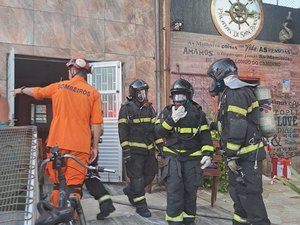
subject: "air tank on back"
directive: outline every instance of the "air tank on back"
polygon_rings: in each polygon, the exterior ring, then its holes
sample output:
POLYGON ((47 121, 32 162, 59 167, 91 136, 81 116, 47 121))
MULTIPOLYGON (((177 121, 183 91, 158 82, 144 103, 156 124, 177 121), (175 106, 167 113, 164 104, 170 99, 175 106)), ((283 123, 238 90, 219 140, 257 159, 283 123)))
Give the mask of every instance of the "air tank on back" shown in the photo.
POLYGON ((271 93, 269 87, 260 85, 255 88, 255 93, 259 103, 259 113, 260 111, 259 117, 260 127, 262 131, 264 137, 269 137, 273 136, 276 132, 276 126, 273 109, 271 93))

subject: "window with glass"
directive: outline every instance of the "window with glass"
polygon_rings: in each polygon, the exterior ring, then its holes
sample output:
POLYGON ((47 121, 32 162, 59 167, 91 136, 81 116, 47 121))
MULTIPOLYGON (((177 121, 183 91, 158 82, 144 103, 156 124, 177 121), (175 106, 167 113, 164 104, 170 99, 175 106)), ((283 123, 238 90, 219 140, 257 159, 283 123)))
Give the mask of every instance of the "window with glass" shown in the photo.
POLYGON ((300 8, 300 0, 262 0, 263 3, 268 4, 276 5, 285 7, 294 8, 300 8))
POLYGON ((121 80, 118 76, 119 72, 118 70, 118 66, 113 63, 112 62, 109 66, 109 63, 95 63, 93 66, 93 74, 91 77, 91 82, 94 87, 101 92, 103 113, 104 118, 117 118, 118 114, 119 106, 120 105, 118 96, 121 84, 121 80))

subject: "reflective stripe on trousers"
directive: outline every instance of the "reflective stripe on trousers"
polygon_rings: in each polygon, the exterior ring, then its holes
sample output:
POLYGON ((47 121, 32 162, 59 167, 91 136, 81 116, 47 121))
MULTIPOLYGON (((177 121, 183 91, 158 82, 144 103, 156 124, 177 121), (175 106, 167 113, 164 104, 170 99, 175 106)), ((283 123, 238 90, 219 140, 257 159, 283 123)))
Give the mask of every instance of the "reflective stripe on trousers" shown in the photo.
POLYGON ((197 190, 202 182, 201 171, 200 166, 200 162, 195 160, 191 161, 187 161, 181 162, 175 157, 168 157, 166 160, 166 165, 163 172, 163 176, 166 182, 167 198, 166 220, 171 221, 181 222, 186 218, 193 220, 195 219, 196 211, 197 190))

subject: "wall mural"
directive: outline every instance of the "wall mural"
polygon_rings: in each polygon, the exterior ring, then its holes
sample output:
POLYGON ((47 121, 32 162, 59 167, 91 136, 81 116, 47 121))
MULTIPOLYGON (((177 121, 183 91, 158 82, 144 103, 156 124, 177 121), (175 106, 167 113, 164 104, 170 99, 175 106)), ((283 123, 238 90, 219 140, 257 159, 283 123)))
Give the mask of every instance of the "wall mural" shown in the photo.
MULTIPOLYGON (((299 96, 294 92, 286 92, 286 87, 282 86, 287 83, 285 82, 275 81, 271 86, 273 100, 272 101, 274 108, 274 113, 277 129, 277 134, 272 138, 270 140, 275 149, 276 156, 288 158, 289 157, 300 156, 300 152, 296 146, 300 146, 300 140, 299 142, 300 133, 299 120, 300 110, 299 106, 300 106, 299 96)), ((295 89, 292 84, 289 88, 291 91, 295 89)))
POLYGON ((268 140, 274 145, 274 153, 280 157, 291 157, 300 156, 300 88, 300 68, 299 45, 285 44, 254 40, 249 44, 234 44, 219 36, 198 34, 182 32, 171 32, 171 54, 170 58, 171 62, 171 80, 173 80, 181 74, 189 74, 186 79, 191 80, 195 88, 196 93, 195 100, 201 104, 208 115, 215 116, 216 105, 214 100, 207 94, 205 94, 208 90, 208 82, 204 82, 207 78, 206 73, 208 68, 212 62, 220 58, 228 57, 233 59, 237 64, 239 71, 239 75, 247 79, 256 78, 260 84, 270 87, 272 96, 272 101, 277 129, 277 133, 268 140), (177 72, 176 76, 172 74, 173 70, 177 72))

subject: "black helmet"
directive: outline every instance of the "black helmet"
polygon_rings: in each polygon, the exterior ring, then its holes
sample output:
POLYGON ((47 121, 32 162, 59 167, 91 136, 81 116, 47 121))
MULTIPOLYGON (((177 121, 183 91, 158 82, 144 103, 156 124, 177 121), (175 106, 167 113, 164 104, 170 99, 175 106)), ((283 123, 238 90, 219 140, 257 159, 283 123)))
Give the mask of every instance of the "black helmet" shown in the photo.
POLYGON ((224 58, 217 60, 212 63, 212 64, 209 68, 207 72, 207 73, 213 80, 209 88, 209 92, 213 95, 216 95, 221 92, 225 89, 224 78, 225 78, 231 75, 237 75, 238 70, 236 65, 232 59, 228 58, 224 58))
POLYGON ((229 58, 221 58, 223 59, 216 60, 209 68, 207 72, 208 75, 213 78, 217 81, 221 81, 226 77, 230 75, 237 75, 238 70, 236 65, 233 60, 232 60, 229 58))
POLYGON ((148 84, 143 80, 139 79, 135 79, 129 86, 129 93, 130 97, 137 99, 140 102, 144 102, 147 98, 147 91, 149 88, 148 84), (145 96, 142 96, 142 98, 139 98, 139 96, 137 96, 137 92, 142 91, 140 90, 145 90, 145 96))
POLYGON ((187 100, 188 101, 191 101, 193 97, 194 93, 194 89, 193 87, 187 80, 180 78, 173 83, 170 90, 172 99, 173 99, 173 103, 176 104, 176 103, 185 104, 187 100), (179 98, 177 99, 175 97, 179 95, 185 95, 186 99, 179 98))

